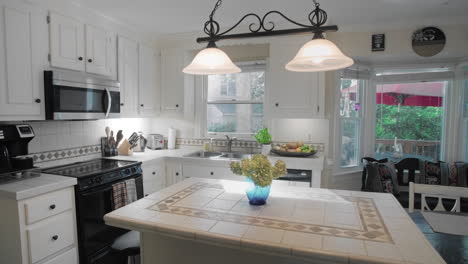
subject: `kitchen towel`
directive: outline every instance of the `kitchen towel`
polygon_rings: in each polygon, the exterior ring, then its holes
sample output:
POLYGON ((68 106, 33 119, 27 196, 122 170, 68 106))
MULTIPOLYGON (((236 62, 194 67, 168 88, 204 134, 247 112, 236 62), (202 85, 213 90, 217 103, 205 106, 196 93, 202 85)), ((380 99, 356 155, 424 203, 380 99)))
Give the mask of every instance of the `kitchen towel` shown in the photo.
POLYGON ((130 179, 125 181, 127 196, 127 204, 137 201, 137 193, 136 188, 135 179, 130 179))
POLYGON ((175 149, 176 145, 176 129, 175 129, 172 127, 168 129, 168 149, 175 149))
POLYGON ((124 206, 128 204, 128 198, 126 184, 125 182, 120 182, 112 185, 112 194, 113 206, 113 210, 115 210, 124 206))

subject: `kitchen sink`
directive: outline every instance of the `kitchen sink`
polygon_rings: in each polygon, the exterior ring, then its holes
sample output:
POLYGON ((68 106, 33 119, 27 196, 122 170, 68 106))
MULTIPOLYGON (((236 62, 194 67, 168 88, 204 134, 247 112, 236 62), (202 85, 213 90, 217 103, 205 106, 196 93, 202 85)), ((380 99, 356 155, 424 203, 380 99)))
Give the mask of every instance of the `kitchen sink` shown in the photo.
POLYGON ((219 157, 223 155, 223 153, 219 152, 213 152, 203 151, 199 151, 185 156, 188 157, 205 158, 210 158, 219 157))
POLYGON ((236 159, 240 159, 251 158, 252 155, 251 154, 237 153, 223 153, 223 156, 222 154, 221 158, 236 159))
POLYGON ((238 160, 246 158, 250 158, 252 156, 251 154, 239 153, 234 153, 218 152, 201 151, 190 154, 184 156, 187 157, 195 158, 214 159, 234 159, 238 160))

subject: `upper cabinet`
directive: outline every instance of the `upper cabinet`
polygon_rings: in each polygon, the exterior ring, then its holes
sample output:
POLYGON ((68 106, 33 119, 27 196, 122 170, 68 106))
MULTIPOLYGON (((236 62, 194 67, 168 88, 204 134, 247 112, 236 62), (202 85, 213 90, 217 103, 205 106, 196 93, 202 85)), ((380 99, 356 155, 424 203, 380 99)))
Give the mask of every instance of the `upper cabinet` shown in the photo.
POLYGON ((50 27, 50 54, 51 66, 54 67, 63 68, 72 70, 83 71, 85 70, 85 50, 84 25, 79 21, 72 18, 60 15, 50 11, 49 19, 50 27))
POLYGON ((49 18, 50 28, 50 62, 52 67, 80 71, 116 78, 117 46, 115 34, 91 25, 87 25, 73 18, 50 12, 49 18))
POLYGON ((48 66, 47 55, 48 46, 47 33, 46 12, 26 4, 9 2, 10 3, 0 3, 0 105, 0 120, 38 120, 44 118, 43 97, 43 70, 48 66))
POLYGON ((323 72, 317 73, 303 73, 286 71, 285 66, 296 54, 304 43, 272 43, 270 47, 269 75, 267 84, 269 96, 268 108, 270 112, 271 118, 323 118, 324 92, 324 82, 325 75, 323 72))
POLYGON ((86 72, 91 73, 116 77, 116 63, 117 51, 116 36, 114 33, 106 31, 102 29, 90 25, 86 25, 86 72))
POLYGON ((153 116, 159 112, 160 104, 159 105, 158 87, 156 83, 156 73, 157 69, 156 64, 156 55, 154 50, 144 45, 140 45, 139 48, 139 112, 140 116, 153 116))
POLYGON ((161 105, 161 111, 164 113, 183 113, 184 109, 184 101, 185 75, 182 71, 185 66, 184 51, 180 49, 165 49, 161 51, 161 79, 162 92, 161 105))
POLYGON ((138 115, 139 71, 139 57, 138 44, 136 41, 123 37, 119 36, 118 42, 118 77, 121 87, 120 95, 121 97, 121 113, 123 117, 134 117, 138 115))

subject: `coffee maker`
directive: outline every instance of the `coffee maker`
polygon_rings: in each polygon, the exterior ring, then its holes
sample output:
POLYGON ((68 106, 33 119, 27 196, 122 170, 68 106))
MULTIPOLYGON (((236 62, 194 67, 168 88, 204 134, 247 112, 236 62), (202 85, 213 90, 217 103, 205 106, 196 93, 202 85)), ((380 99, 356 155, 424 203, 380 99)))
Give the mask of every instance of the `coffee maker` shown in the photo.
POLYGON ((0 125, 0 174, 5 173, 29 169, 33 168, 33 162, 32 158, 26 157, 20 157, 28 154, 28 145, 30 141, 35 137, 34 132, 31 126, 26 124, 15 125, 10 124, 6 125, 0 125))

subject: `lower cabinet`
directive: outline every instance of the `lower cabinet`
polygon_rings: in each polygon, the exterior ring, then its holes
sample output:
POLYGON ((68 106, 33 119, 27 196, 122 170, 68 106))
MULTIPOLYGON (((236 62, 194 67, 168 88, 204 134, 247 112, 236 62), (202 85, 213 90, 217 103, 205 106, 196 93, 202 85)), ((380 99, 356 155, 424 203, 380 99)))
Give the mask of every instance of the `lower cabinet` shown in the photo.
POLYGON ((146 196, 165 188, 166 186, 166 171, 165 164, 164 160, 160 159, 158 160, 149 161, 143 163, 142 167, 143 173, 143 182, 144 196, 146 196))
POLYGON ((239 176, 232 173, 229 167, 225 167, 207 166, 192 164, 183 164, 183 174, 184 178, 194 177, 199 178, 219 179, 243 181, 246 177, 239 176))
POLYGON ((170 186, 171 185, 179 182, 185 179, 183 175, 182 165, 181 162, 175 161, 167 161, 166 164, 166 186, 170 186))
POLYGON ((3 211, 2 223, 0 226, 0 257, 0 263, 37 264, 60 264, 64 263, 71 264, 78 264, 77 243, 76 215, 74 197, 74 187, 68 187, 63 189, 51 192, 34 197, 18 201, 10 199, 0 198, 0 207, 3 211))

